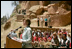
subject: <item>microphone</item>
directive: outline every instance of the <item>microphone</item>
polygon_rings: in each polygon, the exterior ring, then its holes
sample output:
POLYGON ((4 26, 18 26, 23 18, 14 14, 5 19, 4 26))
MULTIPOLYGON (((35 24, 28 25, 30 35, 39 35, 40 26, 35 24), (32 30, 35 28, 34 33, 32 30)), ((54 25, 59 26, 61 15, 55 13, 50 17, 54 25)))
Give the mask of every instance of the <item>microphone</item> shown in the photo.
POLYGON ((13 31, 16 31, 21 28, 23 27, 21 26, 16 29, 13 31))
MULTIPOLYGON (((18 30, 19 29, 23 27, 21 26, 19 27, 13 31, 13 32, 18 30)), ((10 34, 8 34, 7 37, 11 39, 10 34)))
POLYGON ((16 29, 22 28, 22 26, 21 26, 18 28, 16 29))
POLYGON ((18 27, 21 28, 22 28, 22 26, 18 27))

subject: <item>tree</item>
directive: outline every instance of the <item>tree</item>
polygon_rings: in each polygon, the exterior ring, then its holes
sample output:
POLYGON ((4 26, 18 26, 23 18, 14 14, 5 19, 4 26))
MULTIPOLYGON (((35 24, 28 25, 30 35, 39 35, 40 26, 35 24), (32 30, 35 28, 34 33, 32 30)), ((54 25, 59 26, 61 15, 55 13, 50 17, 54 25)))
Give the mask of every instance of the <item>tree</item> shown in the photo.
POLYGON ((7 16, 6 15, 2 17, 1 20, 1 25, 7 22, 7 16))
POLYGON ((6 14, 7 20, 10 18, 8 13, 6 14))
POLYGON ((4 23, 8 20, 7 19, 6 14, 4 17, 3 15, 4 23))
POLYGON ((16 7, 16 11, 18 14, 18 9, 20 8, 19 1, 14 1, 11 3, 13 4, 11 5, 16 7))

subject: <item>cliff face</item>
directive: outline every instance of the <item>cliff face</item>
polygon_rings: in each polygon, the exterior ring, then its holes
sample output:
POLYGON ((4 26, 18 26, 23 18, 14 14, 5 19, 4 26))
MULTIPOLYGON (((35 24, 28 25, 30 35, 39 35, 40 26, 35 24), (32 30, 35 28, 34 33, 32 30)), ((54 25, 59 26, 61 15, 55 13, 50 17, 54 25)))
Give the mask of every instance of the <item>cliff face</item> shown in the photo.
POLYGON ((22 3, 28 4, 28 6, 27 4, 28 10, 31 6, 38 5, 47 6, 48 4, 59 3, 59 2, 64 3, 71 4, 71 1, 30 1, 28 2, 30 3, 26 3, 29 1, 23 1, 19 1, 20 5, 22 3))
MULTIPOLYGON (((67 25, 71 23, 71 12, 68 11, 71 11, 71 6, 70 5, 71 1, 23 1, 19 3, 24 5, 21 6, 27 9, 25 10, 28 10, 26 13, 32 14, 28 16, 30 16, 30 18, 31 18, 35 16, 35 19, 39 14, 41 19, 41 15, 47 16, 45 15, 49 13, 50 16, 51 14, 51 21, 52 19, 51 24, 53 26, 62 26, 67 25), (32 16, 33 13, 35 15, 32 16), (69 12, 69 13, 68 14, 68 12, 69 12)), ((45 17, 44 16, 44 18, 45 18, 45 17)))
POLYGON ((39 5, 46 6, 51 3, 49 2, 51 1, 19 1, 20 4, 25 3, 27 8, 28 9, 33 6, 35 5, 39 5), (28 2, 28 3, 27 4, 27 2, 28 2))

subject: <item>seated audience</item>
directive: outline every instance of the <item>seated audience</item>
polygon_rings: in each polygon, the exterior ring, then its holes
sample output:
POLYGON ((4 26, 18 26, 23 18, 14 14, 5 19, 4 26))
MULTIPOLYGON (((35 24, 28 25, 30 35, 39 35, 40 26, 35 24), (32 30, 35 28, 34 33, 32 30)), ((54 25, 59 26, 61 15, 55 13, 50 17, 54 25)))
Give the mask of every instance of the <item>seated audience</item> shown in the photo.
POLYGON ((38 39, 39 43, 41 41, 43 41, 42 32, 39 37, 38 35, 38 39))
POLYGON ((51 42, 52 38, 52 35, 49 35, 51 36, 46 39, 48 40, 46 41, 51 42))
POLYGON ((43 39, 46 43, 47 41, 46 35, 44 35, 43 39))
POLYGON ((67 35, 66 28, 65 30, 64 28, 62 33, 67 35))
POLYGON ((60 46, 67 48, 69 48, 70 41, 68 40, 67 39, 67 35, 65 34, 63 34, 63 40, 64 40, 62 45, 60 46))
POLYGON ((63 43, 62 34, 62 33, 61 31, 59 34, 59 39, 58 37, 59 42, 59 46, 60 48, 63 43))
POLYGON ((51 48, 58 48, 59 44, 59 40, 58 40, 56 32, 54 32, 53 35, 53 37, 51 41, 52 43, 51 48))
POLYGON ((22 39, 23 28, 21 31, 20 39, 22 39))

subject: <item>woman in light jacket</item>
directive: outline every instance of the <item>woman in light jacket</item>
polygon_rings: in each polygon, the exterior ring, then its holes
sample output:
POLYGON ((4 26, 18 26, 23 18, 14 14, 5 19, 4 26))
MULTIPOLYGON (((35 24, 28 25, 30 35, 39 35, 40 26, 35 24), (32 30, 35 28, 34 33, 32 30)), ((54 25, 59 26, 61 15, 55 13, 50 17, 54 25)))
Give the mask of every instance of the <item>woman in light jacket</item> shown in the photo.
POLYGON ((31 22, 28 18, 27 20, 23 19, 23 25, 25 26, 24 31, 22 34, 22 39, 19 41, 22 42, 22 48, 32 48, 32 43, 31 45, 32 39, 32 31, 30 27, 31 22))

